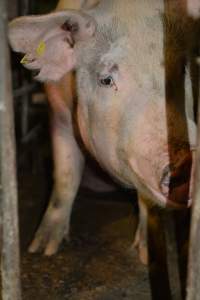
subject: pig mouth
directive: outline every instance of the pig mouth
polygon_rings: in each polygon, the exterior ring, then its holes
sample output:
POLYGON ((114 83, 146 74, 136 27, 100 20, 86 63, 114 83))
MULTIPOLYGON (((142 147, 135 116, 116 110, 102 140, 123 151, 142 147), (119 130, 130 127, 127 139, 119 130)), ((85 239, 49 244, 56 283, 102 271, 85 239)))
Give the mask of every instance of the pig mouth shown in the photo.
POLYGON ((186 207, 190 206, 191 202, 191 178, 192 160, 192 156, 189 152, 184 158, 178 166, 170 164, 164 168, 162 176, 160 182, 159 186, 161 193, 165 196, 166 200, 166 204, 167 206, 176 207, 186 207))
POLYGON ((192 202, 192 196, 191 198, 193 187, 194 169, 194 165, 193 160, 195 156, 195 147, 189 150, 178 152, 172 163, 165 165, 160 169, 159 174, 155 172, 155 165, 153 166, 150 164, 148 165, 151 172, 146 174, 141 172, 141 170, 143 171, 144 164, 139 165, 135 159, 130 159, 131 166, 138 178, 138 187, 140 184, 140 192, 144 194, 144 197, 151 199, 153 203, 157 204, 162 207, 166 207, 174 209, 184 209, 190 207, 192 202), (152 175, 150 179, 150 174, 152 175))

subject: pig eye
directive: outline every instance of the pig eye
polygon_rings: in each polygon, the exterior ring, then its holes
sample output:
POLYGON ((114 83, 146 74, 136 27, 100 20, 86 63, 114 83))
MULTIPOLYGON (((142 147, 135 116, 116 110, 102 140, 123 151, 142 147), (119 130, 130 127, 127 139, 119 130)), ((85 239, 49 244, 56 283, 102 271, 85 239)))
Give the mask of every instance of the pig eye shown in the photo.
POLYGON ((111 75, 108 76, 99 78, 99 82, 100 86, 109 87, 111 87, 115 85, 115 83, 111 75))

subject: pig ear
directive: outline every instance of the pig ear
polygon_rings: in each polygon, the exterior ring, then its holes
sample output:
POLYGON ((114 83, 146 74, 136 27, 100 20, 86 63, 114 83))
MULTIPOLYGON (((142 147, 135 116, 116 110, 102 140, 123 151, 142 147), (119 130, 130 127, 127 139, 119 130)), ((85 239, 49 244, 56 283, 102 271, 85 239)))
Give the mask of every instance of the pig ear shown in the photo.
POLYGON ((57 12, 42 16, 35 16, 21 17, 14 20, 9 24, 9 38, 11 46, 14 51, 24 53, 25 55, 21 62, 28 69, 38 70, 40 74, 35 78, 41 81, 57 81, 63 77, 68 72, 75 68, 76 64, 76 57, 75 52, 76 44, 82 40, 86 40, 90 38, 94 35, 96 28, 96 24, 93 18, 86 14, 79 11, 71 10, 67 10, 65 11, 57 12))

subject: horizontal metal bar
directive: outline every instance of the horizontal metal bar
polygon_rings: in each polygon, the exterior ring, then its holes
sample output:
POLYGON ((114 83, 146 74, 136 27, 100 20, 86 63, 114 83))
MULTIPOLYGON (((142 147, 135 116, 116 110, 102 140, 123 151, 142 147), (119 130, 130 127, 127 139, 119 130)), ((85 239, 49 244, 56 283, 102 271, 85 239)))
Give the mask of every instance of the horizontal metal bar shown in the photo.
POLYGON ((23 96, 24 94, 34 92, 38 85, 36 84, 38 83, 31 83, 26 85, 25 85, 19 88, 14 90, 13 93, 13 94, 15 98, 23 96))

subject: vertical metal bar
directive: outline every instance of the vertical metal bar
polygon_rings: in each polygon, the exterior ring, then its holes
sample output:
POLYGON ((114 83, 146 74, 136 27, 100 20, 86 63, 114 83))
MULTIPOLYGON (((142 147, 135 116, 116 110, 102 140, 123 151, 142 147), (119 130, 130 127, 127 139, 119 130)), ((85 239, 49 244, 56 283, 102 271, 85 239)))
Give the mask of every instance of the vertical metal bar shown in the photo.
MULTIPOLYGON (((183 71, 181 75, 177 72, 180 68, 185 70, 185 59, 183 56, 177 49, 182 49, 183 47, 181 39, 175 39, 170 29, 175 25, 174 21, 173 14, 179 13, 177 1, 168 0, 164 0, 164 12, 163 33, 164 33, 163 40, 163 48, 165 68, 165 79, 166 123, 167 127, 168 149, 170 171, 172 172, 171 167, 174 163, 174 149, 169 145, 173 145, 174 141, 174 134, 179 136, 180 130, 180 124, 176 123, 172 129, 171 122, 172 114, 176 112, 177 107, 183 118, 183 124, 181 128, 184 132, 184 140, 187 141, 186 146, 188 152, 190 154, 189 137, 186 118, 185 105, 185 75, 183 71), (172 61, 169 57, 169 53, 173 53, 177 60, 172 61), (175 81, 177 85, 173 85, 175 81)), ((163 216, 162 221, 163 221, 166 245, 166 259, 167 263, 171 294, 171 299, 182 300, 178 255, 177 249, 175 225, 172 214, 166 212, 163 216)), ((170 178, 169 187, 169 197, 174 186, 173 185, 172 178, 170 178)))
MULTIPOLYGON (((192 217, 190 235, 189 259, 188 270, 187 295, 187 300, 196 300, 200 298, 200 111, 199 98, 198 100, 198 114, 197 118, 198 122, 197 129, 197 145, 195 161, 195 166, 194 189, 193 198, 192 217)), ((186 1, 188 12, 191 16, 200 18, 200 0, 188 0, 186 1)), ((199 89, 199 73, 198 76, 198 84, 197 88, 199 89)), ((195 38, 199 39, 199 35, 195 38)))
POLYGON ((189 261, 188 270, 188 281, 187 296, 187 300, 199 300, 200 296, 200 108, 198 111, 198 123, 197 146, 195 167, 194 190, 193 202, 192 215, 191 227, 190 236, 189 261))
POLYGON ((6 0, 0 0, 0 36, 1 40, 0 47, 0 160, 1 182, 2 186, 1 191, 1 212, 2 234, 2 255, 1 259, 2 283, 2 300, 21 300, 20 278, 19 255, 18 221, 17 195, 16 178, 15 144, 14 133, 13 108, 12 101, 11 74, 10 69, 9 52, 7 44, 7 34, 6 30, 7 24, 6 0))
MULTIPOLYGON (((30 94, 29 92, 25 92, 21 98, 22 111, 21 112, 21 130, 22 140, 27 135, 29 127, 29 118, 28 120, 29 114, 29 106, 30 94)), ((19 11, 20 15, 28 15, 30 6, 30 0, 21 0, 20 3, 19 11)), ((22 70, 22 86, 28 86, 29 84, 29 79, 28 81, 24 73, 26 71, 22 70)))
MULTIPOLYGON (((29 110, 29 94, 26 92, 21 98, 22 109, 21 112, 21 128, 22 140, 27 135, 29 127, 29 118, 28 120, 29 114, 28 116, 29 110)), ((22 82, 23 86, 28 86, 29 83, 24 77, 22 82)))
POLYGON ((22 0, 20 4, 20 14, 23 15, 27 15, 29 12, 30 4, 30 0, 22 0))
MULTIPOLYGON (((192 216, 190 232, 189 257, 188 271, 187 292, 187 300, 196 300, 200 299, 200 110, 199 99, 198 99, 197 125, 197 147, 195 157, 195 162, 192 162, 195 164, 194 185, 193 199, 192 216)), ((190 17, 196 18, 200 18, 200 0, 182 0, 182 4, 184 5, 187 12, 190 17)), ((197 89, 199 89, 199 74, 197 69, 195 81, 197 81, 197 89)), ((199 33, 192 38, 199 40, 199 33)), ((197 95, 199 98, 199 90, 197 95)), ((194 84, 194 78, 192 78, 193 82, 194 84)))
POLYGON ((182 300, 181 287, 180 274, 179 270, 178 251, 176 237, 176 229, 174 219, 172 212, 164 212, 163 216, 162 214, 162 219, 164 227, 166 244, 166 257, 168 269, 168 275, 170 284, 171 296, 172 300, 182 300))

